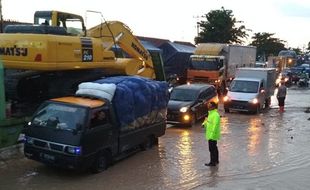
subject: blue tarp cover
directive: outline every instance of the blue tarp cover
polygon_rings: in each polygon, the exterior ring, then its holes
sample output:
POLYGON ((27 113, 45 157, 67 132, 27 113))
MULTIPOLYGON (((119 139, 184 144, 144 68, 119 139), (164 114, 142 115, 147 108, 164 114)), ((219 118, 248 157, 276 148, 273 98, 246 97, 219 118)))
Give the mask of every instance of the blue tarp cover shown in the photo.
POLYGON ((184 45, 176 43, 168 42, 163 44, 159 47, 159 48, 163 50, 163 51, 162 55, 164 63, 165 73, 168 77, 173 74, 177 74, 180 77, 185 77, 186 79, 186 73, 189 63, 189 59, 191 54, 192 55, 195 49, 194 47, 184 45))
POLYGON ((135 76, 117 76, 115 77, 111 77, 98 80, 93 82, 95 83, 104 84, 102 83, 115 84, 116 86, 116 90, 114 96, 112 100, 118 120, 120 123, 121 127, 127 126, 136 120, 137 118, 145 116, 149 114, 154 111, 165 109, 169 100, 168 87, 167 83, 165 82, 156 81, 141 77, 135 76))

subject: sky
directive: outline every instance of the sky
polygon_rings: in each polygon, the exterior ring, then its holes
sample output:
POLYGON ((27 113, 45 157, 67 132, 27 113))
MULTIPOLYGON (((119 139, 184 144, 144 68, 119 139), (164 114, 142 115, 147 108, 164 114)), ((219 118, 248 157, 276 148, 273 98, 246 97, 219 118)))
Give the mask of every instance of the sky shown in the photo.
POLYGON ((112 0, 110 1, 102 0, 7 0, 0 0, 2 3, 2 14, 4 19, 10 19, 22 22, 33 22, 33 15, 36 10, 56 10, 78 14, 86 18, 87 25, 88 27, 100 24, 101 20, 99 14, 89 13, 85 14, 87 10, 100 11, 106 20, 118 20, 128 25, 135 35, 142 36, 166 39, 173 41, 181 41, 194 42, 194 39, 197 34, 197 21, 205 20, 202 16, 213 10, 218 10, 222 7, 228 10, 232 10, 233 15, 238 21, 242 21, 246 28, 252 30, 245 42, 250 43, 254 33, 262 32, 275 33, 274 37, 286 41, 286 47, 299 48, 306 48, 310 39, 310 0, 209 0, 156 0, 152 1, 148 0, 112 0))

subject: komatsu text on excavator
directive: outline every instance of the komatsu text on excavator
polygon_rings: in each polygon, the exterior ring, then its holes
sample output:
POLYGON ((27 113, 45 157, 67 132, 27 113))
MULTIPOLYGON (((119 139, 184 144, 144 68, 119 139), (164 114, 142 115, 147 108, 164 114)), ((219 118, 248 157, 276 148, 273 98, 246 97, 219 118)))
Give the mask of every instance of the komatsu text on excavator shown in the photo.
POLYGON ((131 32, 130 28, 123 23, 118 21, 107 21, 87 30, 82 17, 78 15, 55 11, 37 11, 34 16, 34 24, 30 25, 11 25, 6 27, 3 34, 0 34, 0 55, 4 65, 5 71, 5 81, 7 97, 21 101, 45 99, 69 94, 75 91, 78 84, 85 81, 95 80, 104 76, 121 75, 136 75, 159 80, 165 80, 162 62, 159 55, 151 55, 131 32), (116 45, 128 56, 126 58, 117 56, 115 52, 117 50, 116 45))

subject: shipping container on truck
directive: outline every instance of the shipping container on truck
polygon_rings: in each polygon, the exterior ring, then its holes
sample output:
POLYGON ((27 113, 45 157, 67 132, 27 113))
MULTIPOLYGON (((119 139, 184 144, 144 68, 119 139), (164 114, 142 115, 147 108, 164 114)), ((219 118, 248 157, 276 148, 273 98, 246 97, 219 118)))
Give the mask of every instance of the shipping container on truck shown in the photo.
POLYGON ((252 46, 245 46, 228 44, 214 43, 203 43, 198 45, 194 53, 190 58, 190 65, 187 74, 188 82, 203 82, 215 85, 217 88, 219 93, 225 93, 226 88, 231 80, 235 77, 237 68, 244 67, 254 67, 256 58, 256 47, 252 46))

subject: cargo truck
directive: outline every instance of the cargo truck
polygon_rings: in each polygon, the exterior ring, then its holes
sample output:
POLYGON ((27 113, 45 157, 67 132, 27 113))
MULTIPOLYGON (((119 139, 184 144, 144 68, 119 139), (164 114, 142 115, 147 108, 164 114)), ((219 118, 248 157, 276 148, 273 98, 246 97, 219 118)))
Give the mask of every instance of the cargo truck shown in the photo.
POLYGON ((203 82, 215 85, 217 88, 219 93, 225 93, 225 89, 234 77, 235 79, 236 69, 242 67, 254 67, 256 58, 256 47, 250 46, 245 46, 228 44, 212 43, 203 43, 198 45, 194 52, 194 55, 191 55, 190 60, 190 64, 187 73, 188 82, 203 82))
POLYGON ((24 153, 26 157, 49 165, 80 170, 90 169, 95 173, 103 171, 114 161, 124 157, 137 148, 147 149, 158 143, 158 137, 164 135, 166 127, 166 109, 169 97, 168 86, 165 82, 154 81, 146 78, 125 76, 121 77, 111 77, 93 82, 82 83, 74 96, 63 97, 49 100, 44 102, 34 114, 31 120, 23 131, 25 135, 24 144, 24 153))
POLYGON ((230 110, 241 111, 246 111, 255 113, 259 113, 261 109, 269 107, 271 102, 271 96, 274 94, 276 77, 276 69, 272 68, 239 68, 237 71, 236 78, 232 81, 227 94, 224 98, 224 108, 225 112, 230 112, 230 110))

